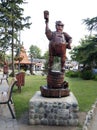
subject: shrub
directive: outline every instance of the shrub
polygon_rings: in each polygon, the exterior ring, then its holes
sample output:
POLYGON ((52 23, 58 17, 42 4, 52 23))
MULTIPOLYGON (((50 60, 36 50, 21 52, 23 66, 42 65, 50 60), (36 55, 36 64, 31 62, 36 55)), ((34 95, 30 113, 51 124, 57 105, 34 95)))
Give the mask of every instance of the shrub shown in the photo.
POLYGON ((80 74, 81 78, 82 78, 86 80, 89 80, 93 78, 93 75, 91 70, 84 70, 82 71, 81 72, 81 76, 80 74))
POLYGON ((79 72, 78 71, 74 71, 70 70, 68 71, 64 74, 68 77, 74 77, 72 78, 76 77, 79 77, 79 72))
POLYGON ((97 80, 97 74, 95 74, 93 78, 96 82, 97 80))

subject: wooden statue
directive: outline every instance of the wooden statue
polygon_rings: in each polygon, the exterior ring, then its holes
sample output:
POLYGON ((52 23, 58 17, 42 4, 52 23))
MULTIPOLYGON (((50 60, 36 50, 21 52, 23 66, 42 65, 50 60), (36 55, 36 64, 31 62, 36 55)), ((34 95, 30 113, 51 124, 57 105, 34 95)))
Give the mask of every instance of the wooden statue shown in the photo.
POLYGON ((48 66, 49 70, 52 70, 53 60, 54 62, 54 56, 62 57, 61 58, 61 71, 64 72, 65 63, 66 55, 66 48, 71 49, 70 43, 71 45, 72 39, 70 35, 65 32, 63 32, 64 24, 60 21, 56 21, 55 25, 56 29, 56 31, 51 31, 49 28, 49 24, 48 26, 49 20, 49 13, 46 9, 44 12, 44 17, 46 25, 45 32, 45 33, 47 37, 50 42, 49 45, 49 59, 48 66))
POLYGON ((70 35, 65 32, 63 32, 63 30, 64 24, 60 21, 56 21, 56 31, 54 31, 54 32, 50 30, 48 25, 49 21, 49 13, 46 9, 46 11, 44 11, 44 17, 46 25, 45 32, 45 33, 47 37, 50 42, 49 43, 49 60, 48 65, 49 69, 47 77, 47 84, 46 86, 42 86, 40 87, 41 93, 42 96, 47 97, 62 97, 69 96, 70 92, 69 87, 69 85, 67 81, 64 81, 65 64, 66 54, 66 48, 70 49, 71 47, 70 48, 71 41, 72 39, 70 35), (61 58, 61 71, 55 71, 53 70, 52 72, 53 61, 54 63, 54 57, 57 56, 61 58))

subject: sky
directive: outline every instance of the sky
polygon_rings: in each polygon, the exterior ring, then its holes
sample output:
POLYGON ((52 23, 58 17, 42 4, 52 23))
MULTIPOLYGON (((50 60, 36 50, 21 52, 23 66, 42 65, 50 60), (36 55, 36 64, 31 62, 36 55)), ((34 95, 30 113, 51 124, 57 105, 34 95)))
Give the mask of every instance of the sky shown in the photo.
MULTIPOLYGON (((43 55, 46 51, 47 51, 49 43, 45 35, 45 22, 43 13, 45 9, 49 11, 49 26, 52 31, 55 31, 55 22, 59 20, 61 20, 64 24, 64 32, 67 32, 72 38, 72 47, 76 46, 78 45, 81 38, 84 38, 84 36, 89 34, 89 33, 86 28, 86 26, 85 24, 81 24, 83 23, 83 19, 92 18, 97 16, 97 0, 25 0, 29 3, 23 5, 24 11, 24 16, 29 16, 32 18, 28 21, 33 23, 32 24, 30 27, 30 29, 23 29, 25 30, 21 32, 21 42, 23 42, 24 48, 28 51, 30 46, 33 45, 35 45, 41 49, 43 55)), ((69 52, 67 49, 67 53, 69 52)))

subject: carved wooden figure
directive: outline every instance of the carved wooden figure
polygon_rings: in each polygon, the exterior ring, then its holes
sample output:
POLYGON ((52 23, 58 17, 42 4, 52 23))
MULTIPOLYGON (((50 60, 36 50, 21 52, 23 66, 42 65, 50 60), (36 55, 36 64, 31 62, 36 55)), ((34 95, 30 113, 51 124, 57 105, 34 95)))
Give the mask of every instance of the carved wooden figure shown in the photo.
POLYGON ((44 16, 46 25, 45 32, 45 33, 49 41, 49 61, 48 66, 51 71, 54 59, 54 55, 55 56, 61 57, 61 69, 62 73, 64 71, 64 67, 66 58, 66 48, 71 49, 71 46, 70 45, 72 41, 72 37, 68 34, 69 33, 63 32, 64 24, 60 21, 56 21, 55 25, 56 29, 56 31, 51 31, 49 28, 49 24, 48 26, 49 20, 49 13, 48 11, 44 11, 44 16))
POLYGON ((70 47, 71 41, 72 39, 70 35, 65 32, 63 32, 64 24, 60 21, 56 21, 55 27, 56 25, 56 31, 52 31, 50 30, 48 25, 49 19, 49 13, 46 9, 46 11, 44 11, 44 17, 46 25, 45 32, 46 35, 49 41, 49 56, 48 67, 49 69, 47 77, 47 86, 42 86, 40 87, 41 93, 42 96, 47 97, 62 97, 69 96, 70 89, 69 91, 68 86, 68 82, 64 81, 64 75, 66 55, 66 51, 67 47, 68 49, 72 48, 70 47), (58 71, 52 70, 52 67, 54 63, 54 57, 57 56, 61 58, 61 71, 58 71))

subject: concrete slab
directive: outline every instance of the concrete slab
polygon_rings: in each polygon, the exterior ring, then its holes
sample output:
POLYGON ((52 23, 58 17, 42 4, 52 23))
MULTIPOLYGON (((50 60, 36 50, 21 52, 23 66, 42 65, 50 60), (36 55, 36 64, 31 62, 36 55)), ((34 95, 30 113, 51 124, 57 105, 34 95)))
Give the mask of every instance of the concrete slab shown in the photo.
POLYGON ((65 102, 71 104, 73 103, 78 105, 78 102, 76 98, 72 92, 70 92, 70 95, 66 97, 56 98, 49 98, 41 96, 41 92, 39 91, 38 90, 32 98, 31 98, 29 102, 36 101, 40 101, 53 102, 57 101, 58 102, 65 102))

